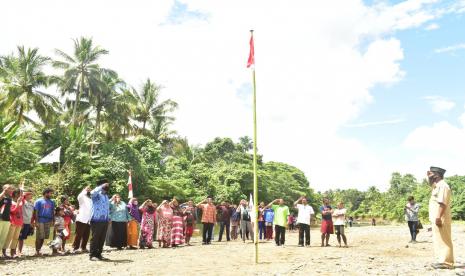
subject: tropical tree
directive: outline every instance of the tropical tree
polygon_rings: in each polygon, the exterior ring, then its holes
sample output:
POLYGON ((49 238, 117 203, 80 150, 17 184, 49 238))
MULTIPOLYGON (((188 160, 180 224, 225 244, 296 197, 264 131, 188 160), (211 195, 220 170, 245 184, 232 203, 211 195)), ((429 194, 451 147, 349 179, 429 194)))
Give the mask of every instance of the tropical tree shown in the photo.
POLYGON ((124 81, 120 78, 116 72, 111 70, 105 69, 100 69, 99 80, 96 87, 92 87, 94 88, 89 91, 90 92, 88 96, 90 105, 94 108, 96 116, 95 119, 95 128, 97 133, 100 132, 101 115, 103 111, 109 112, 115 103, 116 98, 120 88, 124 85, 124 81))
POLYGON ((161 101, 160 96, 161 86, 157 85, 149 79, 143 84, 140 91, 133 90, 133 94, 136 100, 135 119, 142 124, 141 134, 145 134, 146 132, 147 123, 151 122, 159 125, 158 129, 161 130, 165 126, 169 125, 170 122, 174 121, 174 117, 169 116, 168 113, 174 111, 177 107, 177 103, 169 99, 161 101))
POLYGON ((63 76, 59 78, 60 80, 58 83, 63 95, 68 94, 74 94, 75 98, 73 104, 72 121, 75 126, 78 122, 77 117, 78 108, 81 102, 81 97, 91 90, 96 90, 99 84, 100 68, 97 62, 104 55, 108 54, 108 51, 98 46, 94 46, 92 39, 90 38, 81 37, 81 38, 73 40, 74 44, 74 52, 70 55, 61 50, 57 49, 55 50, 56 54, 63 60, 57 60, 53 62, 53 67, 65 70, 64 71, 63 76))
POLYGON ((60 107, 58 100, 52 95, 40 90, 48 85, 49 77, 43 72, 43 68, 50 60, 48 57, 42 56, 38 53, 38 48, 26 49, 22 46, 17 46, 17 56, 13 54, 0 57, 0 78, 2 93, 0 100, 0 111, 2 111, 8 116, 14 119, 18 124, 29 123, 36 125, 40 124, 29 115, 34 111, 42 122, 47 123, 55 118, 60 107))

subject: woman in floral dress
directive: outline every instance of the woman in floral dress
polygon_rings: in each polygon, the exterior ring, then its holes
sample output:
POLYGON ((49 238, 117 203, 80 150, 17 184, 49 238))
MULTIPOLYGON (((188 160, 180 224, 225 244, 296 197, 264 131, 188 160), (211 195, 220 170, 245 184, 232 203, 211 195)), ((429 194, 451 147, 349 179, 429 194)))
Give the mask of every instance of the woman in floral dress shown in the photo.
POLYGON ((153 235, 155 227, 156 215, 156 209, 153 204, 151 200, 146 200, 142 205, 139 210, 141 211, 142 215, 139 244, 140 248, 143 249, 146 247, 150 249, 153 248, 153 235))
POLYGON ((160 246, 164 247, 165 248, 170 246, 171 244, 171 234, 173 214, 173 209, 172 209, 168 200, 164 200, 157 209, 158 213, 158 239, 160 246))

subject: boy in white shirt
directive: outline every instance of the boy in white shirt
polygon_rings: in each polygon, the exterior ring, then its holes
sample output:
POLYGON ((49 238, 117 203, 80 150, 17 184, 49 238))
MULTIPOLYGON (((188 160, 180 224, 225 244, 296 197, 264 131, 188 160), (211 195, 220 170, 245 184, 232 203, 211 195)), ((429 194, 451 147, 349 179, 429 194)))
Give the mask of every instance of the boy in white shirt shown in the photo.
POLYGON ((347 239, 344 232, 345 219, 346 209, 344 208, 344 204, 343 202, 339 202, 337 206, 337 209, 333 211, 333 216, 335 219, 334 224, 339 245, 340 248, 341 246, 341 236, 344 243, 344 247, 348 247, 347 243, 347 239))

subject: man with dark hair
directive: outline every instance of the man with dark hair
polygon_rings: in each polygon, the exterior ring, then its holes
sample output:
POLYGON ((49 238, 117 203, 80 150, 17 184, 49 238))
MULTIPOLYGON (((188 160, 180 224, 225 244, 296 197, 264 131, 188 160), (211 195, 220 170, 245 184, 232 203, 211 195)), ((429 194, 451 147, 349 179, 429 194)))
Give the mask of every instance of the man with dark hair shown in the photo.
POLYGON ((294 207, 298 209, 298 213, 297 222, 299 226, 299 242, 298 246, 303 247, 304 245, 304 235, 305 237, 305 244, 306 246, 310 246, 310 231, 311 217, 314 213, 314 212, 313 208, 309 205, 307 200, 305 196, 301 196, 298 200, 294 202, 294 207))
POLYGON ((73 252, 77 252, 81 247, 82 252, 88 252, 87 248, 87 244, 90 234, 90 223, 92 212, 91 214, 92 209, 91 188, 88 186, 81 191, 77 198, 79 203, 79 210, 76 218, 75 237, 73 245, 73 252))
POLYGON ((212 237, 213 227, 216 222, 216 208, 214 204, 213 203, 213 198, 212 196, 208 196, 205 200, 198 204, 197 207, 202 210, 202 217, 201 221, 203 225, 202 242, 203 246, 211 243, 212 237))
POLYGON ((41 252, 40 251, 43 245, 45 239, 48 239, 50 235, 50 229, 53 225, 55 218, 54 216, 55 204, 51 199, 54 191, 50 188, 46 188, 43 192, 43 197, 35 202, 34 207, 34 211, 33 216, 36 223, 36 241, 35 245, 36 249, 36 256, 40 256, 41 252))
POLYGON ((324 198, 323 201, 323 205, 320 207, 320 211, 322 215, 321 230, 321 246, 330 246, 329 241, 330 235, 334 233, 332 217, 333 212, 333 208, 331 207, 330 202, 328 198, 324 198))
POLYGON ((418 217, 419 210, 420 206, 416 203, 413 196, 409 196, 407 200, 409 200, 408 201, 404 209, 405 217, 408 223, 408 225, 410 232, 411 238, 410 243, 416 243, 416 239, 418 223, 419 222, 418 217))
POLYGON ((91 228, 92 236, 90 244, 90 261, 101 260, 107 259, 102 256, 103 246, 105 241, 108 225, 109 219, 109 215, 110 207, 108 195, 110 185, 106 179, 97 182, 97 187, 91 191, 92 207, 91 217, 90 224, 91 228))
POLYGON ((232 214, 233 210, 231 208, 229 203, 227 202, 222 202, 221 205, 217 206, 217 209, 220 210, 221 214, 220 229, 219 235, 218 242, 221 242, 223 235, 225 229, 226 231, 226 240, 230 242, 230 221, 232 214))
POLYGON ((429 184, 433 187, 432 194, 429 203, 429 217, 432 224, 433 234, 433 242, 434 250, 438 263, 433 264, 433 267, 437 269, 452 269, 454 266, 453 247, 451 235, 451 224, 452 220, 451 215, 451 200, 452 202, 451 190, 449 186, 444 180, 444 175, 447 170, 437 167, 431 167, 427 174, 429 184))
POLYGON ((283 199, 275 199, 266 206, 265 205, 265 210, 266 208, 270 208, 273 210, 274 214, 274 219, 273 223, 275 227, 275 240, 276 246, 284 246, 285 242, 285 235, 287 223, 287 218, 289 215, 289 208, 283 203, 285 203, 283 199), (279 204, 274 204, 277 203, 279 204))

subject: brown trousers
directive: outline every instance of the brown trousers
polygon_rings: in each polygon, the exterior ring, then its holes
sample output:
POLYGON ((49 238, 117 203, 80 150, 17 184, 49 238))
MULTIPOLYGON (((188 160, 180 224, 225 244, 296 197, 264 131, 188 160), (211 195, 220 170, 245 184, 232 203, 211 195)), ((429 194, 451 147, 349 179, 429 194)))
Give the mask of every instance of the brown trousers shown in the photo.
POLYGON ((76 224, 75 234, 75 238, 73 244, 73 249, 76 250, 80 248, 83 250, 86 250, 86 247, 89 239, 90 231, 90 225, 77 221, 76 224))

